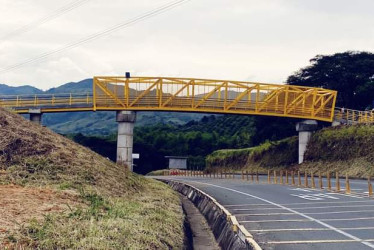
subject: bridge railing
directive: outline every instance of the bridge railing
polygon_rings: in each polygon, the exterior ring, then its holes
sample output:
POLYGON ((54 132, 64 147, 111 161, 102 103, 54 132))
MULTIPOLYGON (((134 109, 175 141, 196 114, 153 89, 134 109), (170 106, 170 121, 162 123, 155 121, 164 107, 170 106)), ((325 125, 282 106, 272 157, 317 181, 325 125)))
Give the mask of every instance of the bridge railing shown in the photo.
POLYGON ((212 80, 188 78, 153 77, 93 77, 93 93, 46 94, 11 96, 0 96, 0 107, 11 109, 19 113, 28 113, 31 108, 41 109, 41 112, 50 112, 115 110, 154 111, 172 111, 193 112, 235 114, 276 116, 311 119, 331 122, 334 117, 335 109, 336 91, 319 88, 314 88, 302 86, 221 80, 212 80))
POLYGON ((363 111, 350 109, 342 108, 338 108, 338 106, 335 110, 334 120, 348 125, 357 124, 369 124, 374 123, 374 110, 363 111))
POLYGON ((273 84, 219 80, 212 80, 185 78, 151 77, 94 77, 94 110, 118 110, 122 109, 135 110, 155 110, 176 111, 221 113, 278 116, 332 121, 334 113, 334 108, 336 97, 336 91, 300 86, 273 84))
POLYGON ((53 94, 15 95, 0 95, 0 107, 16 110, 20 110, 34 108, 47 108, 52 109, 61 107, 88 106, 93 106, 93 94, 89 92, 86 93, 61 93, 53 94))

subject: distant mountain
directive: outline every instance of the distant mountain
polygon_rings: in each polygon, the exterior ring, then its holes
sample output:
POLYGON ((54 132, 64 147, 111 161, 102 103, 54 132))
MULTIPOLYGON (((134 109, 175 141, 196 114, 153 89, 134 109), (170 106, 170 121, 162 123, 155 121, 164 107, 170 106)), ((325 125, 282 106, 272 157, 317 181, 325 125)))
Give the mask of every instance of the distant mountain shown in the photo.
POLYGON ((39 94, 43 93, 43 91, 34 87, 26 85, 25 86, 15 87, 9 86, 4 84, 0 84, 0 95, 13 95, 32 94, 39 94))
MULTIPOLYGON (((117 125, 115 121, 115 112, 111 111, 101 111, 99 112, 83 112, 61 113, 47 113, 43 115, 43 124, 55 131, 64 134, 81 133, 87 135, 105 136, 116 132, 117 128, 117 125)), ((30 86, 12 87, 1 84, 0 87, 0 95, 11 95, 15 94, 19 95, 24 94, 36 94, 47 93, 51 94, 58 93, 83 93, 92 91, 92 79, 86 79, 78 82, 72 82, 44 91, 30 86)), ((182 125, 192 121, 200 120, 205 114, 189 113, 165 112, 137 112, 137 117, 136 126, 154 125, 158 123, 163 124, 182 125)))
POLYGON ((51 94, 58 93, 69 93, 73 92, 78 93, 92 92, 92 89, 93 79, 91 78, 76 82, 70 82, 60 86, 56 88, 52 88, 46 91, 45 93, 51 94))

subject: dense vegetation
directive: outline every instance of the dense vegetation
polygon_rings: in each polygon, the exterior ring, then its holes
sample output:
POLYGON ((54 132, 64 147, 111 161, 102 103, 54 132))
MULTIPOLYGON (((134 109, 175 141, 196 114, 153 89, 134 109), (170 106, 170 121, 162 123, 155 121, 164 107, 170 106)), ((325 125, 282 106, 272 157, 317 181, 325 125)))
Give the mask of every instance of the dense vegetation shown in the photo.
POLYGON ((363 110, 367 108, 373 108, 374 103, 374 54, 369 52, 350 52, 339 53, 332 55, 318 55, 310 60, 311 65, 301 69, 287 79, 287 83, 294 85, 310 86, 321 87, 338 91, 337 106, 346 108, 363 110))
MULTIPOLYGON (((170 155, 185 156, 189 156, 189 168, 198 169, 203 169, 205 166, 205 156, 218 149, 251 147, 265 141, 266 139, 277 140, 295 134, 294 121, 282 118, 238 116, 234 115, 216 116, 204 116, 200 121, 191 121, 184 125, 171 125, 159 124, 152 126, 136 127, 134 134, 134 152, 140 153, 140 159, 134 163, 140 167, 135 167, 135 171, 141 173, 146 173, 153 170, 165 168, 168 165, 165 156, 170 155), (276 124, 280 126, 272 126, 276 124)), ((116 149, 116 134, 109 137, 88 137, 81 134, 69 135, 74 140, 115 161, 116 149)))

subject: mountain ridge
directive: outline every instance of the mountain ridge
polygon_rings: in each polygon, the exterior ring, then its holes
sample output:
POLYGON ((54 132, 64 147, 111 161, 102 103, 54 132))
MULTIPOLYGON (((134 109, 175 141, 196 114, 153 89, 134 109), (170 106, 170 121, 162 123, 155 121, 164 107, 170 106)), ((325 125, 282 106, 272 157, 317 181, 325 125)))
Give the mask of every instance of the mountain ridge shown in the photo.
MULTIPOLYGON (((90 135, 105 136, 116 132, 117 128, 114 111, 102 111, 98 112, 82 112, 60 113, 49 113, 43 114, 42 124, 61 134, 66 134, 81 133, 85 135, 90 135)), ((92 92, 92 78, 88 78, 77 82, 69 82, 60 86, 49 89, 45 91, 39 89, 32 86, 27 85, 16 87, 12 87, 4 84, 0 84, 0 95, 44 94, 69 93, 73 92, 80 93, 92 92)), ((137 112, 137 119, 136 126, 144 126, 158 124, 182 125, 194 120, 199 120, 207 114, 173 112, 150 112, 137 112)))

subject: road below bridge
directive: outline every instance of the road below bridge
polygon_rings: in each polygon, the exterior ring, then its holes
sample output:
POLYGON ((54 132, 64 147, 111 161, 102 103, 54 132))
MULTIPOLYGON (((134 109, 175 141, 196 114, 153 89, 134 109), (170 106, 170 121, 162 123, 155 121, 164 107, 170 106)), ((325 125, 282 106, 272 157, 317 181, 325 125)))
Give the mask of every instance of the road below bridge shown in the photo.
MULTIPOLYGON (((374 249, 374 200, 361 195, 349 195, 342 193, 336 193, 323 190, 276 184, 268 184, 264 182, 265 177, 260 177, 259 183, 238 179, 216 179, 203 177, 181 176, 163 176, 157 177, 187 183, 205 192, 214 198, 235 216, 238 220, 253 236, 263 249, 350 249, 374 249)), ((364 193, 366 181, 356 180, 351 183, 364 193)))

